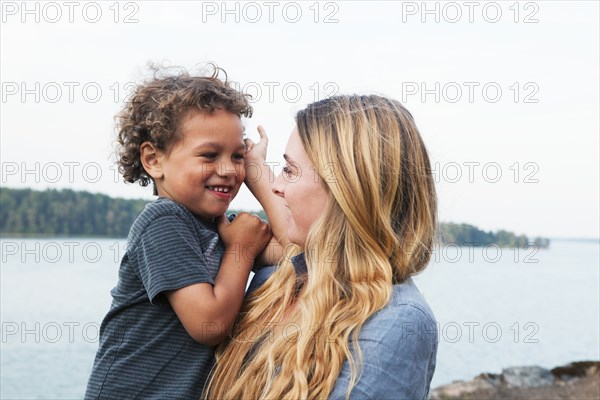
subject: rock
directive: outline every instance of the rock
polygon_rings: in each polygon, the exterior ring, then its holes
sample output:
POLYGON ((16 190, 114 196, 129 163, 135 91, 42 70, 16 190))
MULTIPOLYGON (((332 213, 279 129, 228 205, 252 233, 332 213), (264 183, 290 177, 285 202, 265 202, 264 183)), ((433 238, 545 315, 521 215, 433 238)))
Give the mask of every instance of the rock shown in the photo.
POLYGON ((507 388, 538 387, 546 385, 550 385, 554 383, 554 377, 551 371, 538 366, 534 366, 532 367, 514 367, 503 369, 501 376, 501 380, 507 388))
POLYGON ((477 378, 469 382, 459 381, 443 386, 434 390, 430 395, 430 400, 444 400, 450 398, 464 398, 474 394, 488 391, 493 392, 495 389, 494 385, 486 380, 477 378))
POLYGON ((456 399, 467 400, 473 399, 482 400, 521 399, 536 400, 559 399, 569 400, 573 399, 600 399, 600 361, 585 361, 573 363, 548 370, 538 366, 513 367, 504 369, 501 374, 482 373, 470 381, 458 381, 433 389, 430 393, 430 400, 452 400, 456 399))
POLYGON ((600 374, 600 362, 595 362, 587 361, 585 362, 574 362, 565 366, 557 367, 551 370, 551 373, 556 377, 563 380, 568 379, 574 377, 580 377, 591 376, 600 374))

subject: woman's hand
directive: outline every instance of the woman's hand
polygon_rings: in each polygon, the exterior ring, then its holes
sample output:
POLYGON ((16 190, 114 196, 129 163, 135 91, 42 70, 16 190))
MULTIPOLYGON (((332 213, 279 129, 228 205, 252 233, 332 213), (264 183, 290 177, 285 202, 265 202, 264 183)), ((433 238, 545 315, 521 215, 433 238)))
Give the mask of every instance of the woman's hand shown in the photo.
POLYGON ((272 196, 271 185, 274 180, 273 172, 269 166, 265 163, 267 154, 268 138, 265 130, 261 125, 257 128, 260 138, 259 142, 255 143, 251 138, 244 139, 247 147, 244 159, 246 174, 245 184, 261 204, 264 198, 268 198, 272 196))
POLYGON ((254 143, 252 139, 248 138, 244 140, 247 147, 246 152, 244 157, 247 167, 258 164, 259 167, 263 165, 266 159, 267 152, 268 140, 265 130, 260 124, 257 128, 259 135, 260 139, 258 143, 254 143))
MULTIPOLYGON (((288 212, 284 200, 273 193, 271 187, 274 180, 274 174, 269 165, 265 163, 267 153, 268 139, 265 129, 261 126, 257 128, 260 138, 259 142, 255 143, 250 139, 245 139, 247 149, 244 158, 246 173, 245 184, 257 200, 259 201, 266 213, 270 223, 273 235, 279 243, 280 247, 285 247, 289 242, 287 235, 287 218, 288 212)), ((262 262, 272 262, 281 258, 282 251, 278 249, 274 253, 275 257, 261 258, 262 262)))

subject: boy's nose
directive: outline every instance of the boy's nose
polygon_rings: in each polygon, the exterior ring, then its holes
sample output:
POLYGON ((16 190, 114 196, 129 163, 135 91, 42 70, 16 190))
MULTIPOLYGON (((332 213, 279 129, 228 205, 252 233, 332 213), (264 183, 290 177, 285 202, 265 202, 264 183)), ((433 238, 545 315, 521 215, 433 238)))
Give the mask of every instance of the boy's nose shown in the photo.
POLYGON ((233 176, 237 175, 238 171, 233 163, 223 162, 218 165, 218 166, 216 170, 217 174, 221 176, 233 176))

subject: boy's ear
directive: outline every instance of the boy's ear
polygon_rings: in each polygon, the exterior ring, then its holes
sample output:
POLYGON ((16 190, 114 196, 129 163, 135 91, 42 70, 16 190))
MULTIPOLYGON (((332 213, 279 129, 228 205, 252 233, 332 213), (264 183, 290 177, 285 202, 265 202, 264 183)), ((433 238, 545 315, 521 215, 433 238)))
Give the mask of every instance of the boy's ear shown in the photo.
POLYGON ((155 180, 159 179, 163 177, 163 173, 161 164, 162 152, 158 149, 150 142, 144 142, 140 147, 140 159, 145 171, 155 180))

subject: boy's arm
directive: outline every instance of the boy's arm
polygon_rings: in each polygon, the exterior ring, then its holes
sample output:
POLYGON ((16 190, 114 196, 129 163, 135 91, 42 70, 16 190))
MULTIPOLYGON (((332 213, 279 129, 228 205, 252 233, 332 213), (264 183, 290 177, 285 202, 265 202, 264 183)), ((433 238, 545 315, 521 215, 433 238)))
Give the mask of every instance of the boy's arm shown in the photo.
POLYGON ((263 127, 259 125, 258 130, 260 137, 260 141, 256 144, 250 139, 246 139, 247 149, 244 157, 247 171, 245 183, 251 192, 260 203, 267 214, 273 235, 283 248, 290 242, 287 236, 287 217, 289 213, 284 200, 272 192, 271 186, 273 182, 273 172, 269 166, 265 163, 268 143, 268 138, 263 127))
POLYGON ((219 344, 226 336, 235 322, 241 306, 248 277, 256 256, 264 247, 272 237, 268 225, 255 216, 241 212, 233 222, 229 223, 223 215, 219 220, 219 233, 225 245, 225 252, 221 262, 220 268, 213 285, 206 283, 193 284, 177 290, 165 292, 166 296, 179 319, 190 336, 199 342, 211 346, 219 344))

